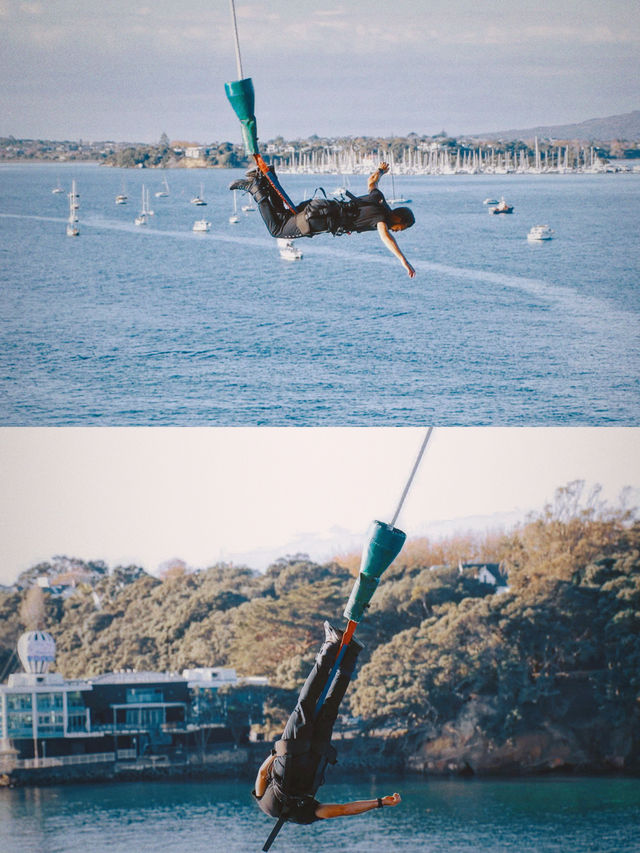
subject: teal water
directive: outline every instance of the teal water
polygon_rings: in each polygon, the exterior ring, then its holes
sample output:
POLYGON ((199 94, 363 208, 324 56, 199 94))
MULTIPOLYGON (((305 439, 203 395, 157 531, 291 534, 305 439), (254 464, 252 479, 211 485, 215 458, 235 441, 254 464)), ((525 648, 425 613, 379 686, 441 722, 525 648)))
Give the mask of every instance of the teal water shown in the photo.
MULTIPOLYGON (((418 273, 412 281, 374 233, 334 238, 327 234, 300 242, 305 258, 294 264, 281 259, 257 212, 243 215, 238 226, 227 222, 233 205, 227 184, 241 173, 231 170, 169 170, 170 197, 154 198, 163 177, 158 171, 108 169, 89 164, 17 164, 0 166, 0 425, 404 426, 435 422, 441 425, 637 425, 640 410, 640 250, 636 227, 640 216, 640 175, 590 175, 398 177, 395 190, 411 198, 417 225, 397 238, 418 273), (50 193, 59 178, 67 190, 75 177, 80 195, 80 238, 66 238, 67 196, 50 193), (155 215, 146 229, 134 226, 143 183, 150 191, 155 215), (503 194, 516 207, 513 216, 489 216, 482 199, 503 194), (549 244, 533 245, 525 238, 532 225, 546 223, 556 230, 549 244), (213 224, 209 234, 193 234, 192 224, 204 215, 213 224), (125 179, 130 200, 127 206, 114 205, 125 179), (202 182, 208 207, 190 205, 202 182)), ((308 197, 319 184, 334 190, 339 176, 284 175, 282 181, 295 200, 308 197)), ((365 176, 350 180, 355 193, 366 190, 365 176)))
MULTIPOLYGON (((437 853, 547 853, 616 853, 640 851, 640 779, 546 778, 538 780, 460 781, 389 778, 327 785, 323 790, 325 801, 348 801, 399 791, 404 799, 398 807, 304 826, 286 825, 272 848, 273 853, 300 851, 351 851, 355 853, 387 853, 391 851, 437 853)), ((248 784, 222 781, 203 782, 167 781, 0 790, 0 849, 6 853, 160 853, 200 853, 260 851, 273 823, 252 804, 248 784)))

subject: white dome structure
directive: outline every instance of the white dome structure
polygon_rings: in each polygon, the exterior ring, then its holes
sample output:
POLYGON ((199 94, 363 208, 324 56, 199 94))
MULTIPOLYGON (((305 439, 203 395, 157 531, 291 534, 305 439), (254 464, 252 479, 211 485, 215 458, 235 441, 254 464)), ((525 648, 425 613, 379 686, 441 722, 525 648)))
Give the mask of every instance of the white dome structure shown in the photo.
POLYGON ((55 661, 55 641, 52 635, 43 631, 28 631, 20 636, 17 646, 18 654, 25 671, 30 674, 44 674, 48 672, 50 664, 55 661))

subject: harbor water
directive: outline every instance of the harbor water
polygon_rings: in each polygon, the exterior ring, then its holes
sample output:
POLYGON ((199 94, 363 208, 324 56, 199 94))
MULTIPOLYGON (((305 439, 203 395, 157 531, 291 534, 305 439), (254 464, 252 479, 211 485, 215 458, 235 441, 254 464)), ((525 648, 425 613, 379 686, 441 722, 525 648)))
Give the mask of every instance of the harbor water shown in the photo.
MULTIPOLYGON (((546 778, 535 780, 432 781, 386 778, 328 785, 322 792, 335 801, 368 798, 398 790, 403 798, 401 805, 348 818, 323 821, 309 826, 285 825, 272 848, 273 853, 348 851, 355 853, 504 853, 633 853, 640 850, 640 779, 546 778)), ((250 782, 155 782, 82 785, 46 788, 0 789, 0 849, 5 853, 161 853, 248 853, 260 850, 274 823, 255 807, 249 794, 250 782)))
MULTIPOLYGON (((640 174, 397 176, 395 190, 410 198, 417 225, 397 238, 418 274, 411 280, 374 234, 335 237, 324 235, 298 242, 305 256, 295 263, 283 260, 256 211, 240 212, 240 223, 229 224, 233 197, 226 187, 241 171, 186 169, 166 172, 169 196, 156 198, 165 174, 155 170, 119 170, 91 164, 18 164, 0 166, 1 425, 139 425, 403 426, 427 422, 442 425, 635 425, 640 413, 640 241, 636 240, 640 205, 640 174), (79 237, 65 236, 72 178, 80 194, 79 237), (504 196, 515 207, 513 215, 490 216, 484 198, 504 196), (154 214, 147 226, 136 226, 143 184, 149 191, 154 214), (531 243, 526 234, 536 224, 549 224, 556 232, 549 242, 531 243), (192 225, 203 216, 212 223, 209 233, 193 233, 192 225), (202 187, 206 208, 189 203, 202 187), (114 204, 125 184, 128 205, 114 204), (50 192, 60 180, 66 193, 50 192)), ((283 175, 283 183, 295 200, 307 197, 320 185, 330 193, 345 176, 283 175)), ((355 194, 366 191, 365 176, 348 181, 355 194)))

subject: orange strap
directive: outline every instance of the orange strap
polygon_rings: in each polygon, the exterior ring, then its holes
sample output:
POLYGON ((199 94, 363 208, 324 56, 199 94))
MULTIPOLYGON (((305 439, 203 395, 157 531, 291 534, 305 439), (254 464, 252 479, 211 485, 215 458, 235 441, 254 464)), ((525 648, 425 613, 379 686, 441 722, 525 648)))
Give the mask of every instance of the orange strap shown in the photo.
POLYGON ((259 170, 262 174, 269 182, 271 186, 281 199, 286 206, 294 213, 297 212, 294 204, 284 191, 275 177, 269 166, 264 160, 260 153, 252 155, 259 170))

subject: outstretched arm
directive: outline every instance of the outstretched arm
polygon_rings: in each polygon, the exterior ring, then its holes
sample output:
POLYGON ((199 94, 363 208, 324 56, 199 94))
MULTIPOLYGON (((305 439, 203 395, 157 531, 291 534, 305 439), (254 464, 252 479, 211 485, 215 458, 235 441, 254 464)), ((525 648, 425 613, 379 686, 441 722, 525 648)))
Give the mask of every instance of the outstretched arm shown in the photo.
POLYGON ((372 173, 369 177, 368 182, 368 192, 372 192, 372 190, 376 188, 378 182, 382 175, 386 173, 389 169, 388 163, 382 162, 376 171, 372 173))
POLYGON ((272 754, 268 756, 260 767, 257 774, 254 787, 255 793, 258 798, 262 797, 267 787, 270 768, 276 756, 272 754))
POLYGON ((381 239, 386 248, 399 259, 403 266, 407 271, 409 277, 413 278, 415 275, 415 271, 402 252, 388 228, 385 222, 382 221, 377 224, 377 229, 381 239))
MULTIPOLYGON (((316 809, 315 815, 321 819, 360 814, 379 807, 378 799, 357 801, 343 804, 320 804, 316 809)), ((391 795, 380 798, 383 806, 395 806, 402 800, 398 792, 391 795)))

